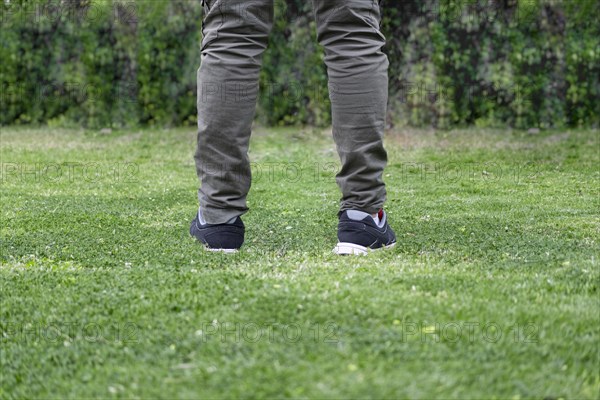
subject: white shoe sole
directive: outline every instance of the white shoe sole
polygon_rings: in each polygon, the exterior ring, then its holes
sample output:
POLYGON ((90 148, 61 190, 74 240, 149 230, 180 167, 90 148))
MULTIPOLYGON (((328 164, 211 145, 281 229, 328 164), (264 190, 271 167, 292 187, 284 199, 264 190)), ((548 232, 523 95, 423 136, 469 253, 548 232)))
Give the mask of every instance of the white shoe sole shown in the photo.
POLYGON ((229 254, 233 254, 238 253, 238 250, 236 249, 222 249, 210 248, 206 246, 204 246, 204 249, 207 251, 211 252, 229 254))
POLYGON ((340 242, 334 247, 333 251, 335 254, 342 255, 366 255, 370 253, 378 250, 387 249, 394 247, 396 243, 395 242, 387 246, 382 247, 377 249, 373 249, 363 246, 352 243, 346 242, 340 242))

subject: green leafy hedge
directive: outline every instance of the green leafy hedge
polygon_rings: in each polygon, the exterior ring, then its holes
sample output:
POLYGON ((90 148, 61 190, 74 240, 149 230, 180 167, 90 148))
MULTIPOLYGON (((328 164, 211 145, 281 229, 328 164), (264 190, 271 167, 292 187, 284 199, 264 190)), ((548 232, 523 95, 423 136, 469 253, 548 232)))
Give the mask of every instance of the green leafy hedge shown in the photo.
MULTIPOLYGON (((600 111, 600 25, 596 22, 600 11, 597 0, 397 0, 383 0, 383 29, 388 39, 386 50, 391 62, 389 122, 393 124, 426 125, 444 128, 462 125, 531 127, 598 126, 600 111)), ((166 1, 56 0, 12 1, 2 2, 2 37, 0 51, 0 84, 2 88, 0 121, 1 125, 40 123, 94 127, 146 125, 172 126, 196 124, 195 95, 202 13, 200 0, 166 1)), ((330 123, 327 79, 322 50, 316 43, 314 20, 308 1, 276 0, 276 20, 263 68, 257 118, 270 125, 305 124, 324 126, 330 123)))

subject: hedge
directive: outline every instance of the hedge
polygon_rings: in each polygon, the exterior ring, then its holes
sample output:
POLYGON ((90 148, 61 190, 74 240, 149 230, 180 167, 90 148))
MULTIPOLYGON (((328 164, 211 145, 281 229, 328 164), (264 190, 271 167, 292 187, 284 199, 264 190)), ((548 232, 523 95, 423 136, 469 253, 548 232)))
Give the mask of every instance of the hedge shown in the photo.
MULTIPOLYGON (((400 0, 382 0, 382 28, 388 40, 385 50, 390 60, 389 124, 447 128, 467 125, 530 128, 598 126, 600 111, 600 24, 596 23, 600 10, 598 0, 400 0)), ((194 125, 196 121, 195 97, 202 13, 201 0, 168 1, 54 0, 17 1, 2 2, 0 65, 1 104, 0 124, 40 124, 89 127, 164 126, 194 125)), ((264 59, 257 119, 268 125, 305 125, 327 126, 330 122, 326 69, 323 64, 323 50, 316 42, 315 25, 309 0, 275 0, 275 24, 264 59)))

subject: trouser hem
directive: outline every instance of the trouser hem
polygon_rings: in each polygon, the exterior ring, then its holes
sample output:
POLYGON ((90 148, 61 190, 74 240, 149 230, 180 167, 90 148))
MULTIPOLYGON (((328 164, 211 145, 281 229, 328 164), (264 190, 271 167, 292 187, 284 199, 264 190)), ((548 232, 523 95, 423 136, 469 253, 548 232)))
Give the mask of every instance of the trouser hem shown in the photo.
POLYGON ((203 206, 200 206, 199 211, 205 221, 209 224, 222 224, 226 223, 232 219, 245 214, 248 210, 222 209, 203 206))
POLYGON ((338 216, 339 216, 345 211, 352 210, 356 210, 365 212, 370 214, 374 214, 384 207, 384 201, 370 205, 364 205, 353 203, 343 203, 340 207, 340 211, 339 209, 338 216))

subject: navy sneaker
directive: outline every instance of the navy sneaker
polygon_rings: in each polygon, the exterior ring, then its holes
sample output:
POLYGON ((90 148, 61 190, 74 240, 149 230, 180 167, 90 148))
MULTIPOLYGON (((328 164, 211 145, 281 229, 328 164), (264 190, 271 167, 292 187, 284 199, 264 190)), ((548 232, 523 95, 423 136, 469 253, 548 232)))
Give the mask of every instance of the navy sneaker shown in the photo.
POLYGON ((339 217, 338 232, 338 243, 332 252, 341 255, 365 255, 369 252, 377 249, 393 247, 396 242, 396 237, 394 232, 388 224, 386 212, 379 210, 379 224, 378 225, 370 214, 361 219, 354 219, 349 216, 348 211, 344 211, 339 217))
POLYGON ((240 217, 236 218, 233 223, 219 224, 201 224, 197 214, 196 217, 191 223, 190 230, 190 234, 199 241, 204 244, 207 250, 216 252, 233 253, 237 252, 241 247, 244 241, 245 227, 240 217))

